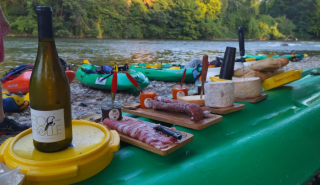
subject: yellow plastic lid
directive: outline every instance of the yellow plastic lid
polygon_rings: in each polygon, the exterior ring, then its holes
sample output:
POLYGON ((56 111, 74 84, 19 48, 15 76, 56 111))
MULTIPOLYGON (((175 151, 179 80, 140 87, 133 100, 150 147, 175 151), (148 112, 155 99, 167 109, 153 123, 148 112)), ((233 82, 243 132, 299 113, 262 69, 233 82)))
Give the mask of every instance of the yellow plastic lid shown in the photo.
POLYGON ((304 71, 302 70, 289 70, 289 71, 282 73, 267 79, 263 81, 262 81, 261 85, 263 89, 263 91, 265 91, 281 86, 299 79, 303 76, 300 74, 304 71))
MULTIPOLYGON (((219 75, 215 75, 217 76, 212 76, 210 77, 211 81, 212 82, 225 81, 230 81, 226 79, 221 79, 220 80, 219 75)), ((239 77, 232 77, 232 79, 236 79, 239 77)))
POLYGON ((86 179, 96 174, 109 165, 113 157, 113 153, 119 150, 120 140, 118 133, 115 130, 109 131, 103 126, 93 122, 88 121, 72 120, 73 138, 72 145, 74 146, 61 151, 53 153, 46 153, 40 152, 34 148, 31 128, 17 135, 16 137, 7 139, 0 147, 0 161, 5 163, 8 167, 12 168, 21 167, 21 172, 27 175, 23 184, 44 184, 48 185, 59 184, 59 185, 75 183, 86 179))

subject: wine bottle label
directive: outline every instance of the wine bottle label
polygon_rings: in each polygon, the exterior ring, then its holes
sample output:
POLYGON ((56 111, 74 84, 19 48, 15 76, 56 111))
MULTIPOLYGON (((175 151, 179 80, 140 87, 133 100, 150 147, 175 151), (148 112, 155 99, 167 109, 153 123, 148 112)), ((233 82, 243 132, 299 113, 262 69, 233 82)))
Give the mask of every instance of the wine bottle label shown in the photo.
POLYGON ((118 109, 113 109, 111 110, 110 110, 109 114, 109 118, 113 120, 118 120, 120 116, 120 113, 118 109))
POLYGON ((64 109, 55 110, 49 111, 42 111, 31 109, 31 113, 32 129, 33 139, 39 142, 48 143, 60 141, 65 139, 65 130, 64 113, 64 109))

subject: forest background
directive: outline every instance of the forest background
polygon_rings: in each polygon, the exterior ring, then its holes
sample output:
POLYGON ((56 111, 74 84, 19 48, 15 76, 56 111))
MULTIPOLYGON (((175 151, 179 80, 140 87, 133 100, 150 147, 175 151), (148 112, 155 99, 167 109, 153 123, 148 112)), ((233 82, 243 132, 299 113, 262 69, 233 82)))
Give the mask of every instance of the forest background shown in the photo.
POLYGON ((237 31, 239 26, 243 26, 246 39, 274 40, 285 39, 314 40, 320 40, 320 0, 1 0, 0 4, 8 19, 12 26, 11 35, 16 36, 33 36, 37 35, 37 23, 36 6, 52 6, 55 32, 55 36, 78 37, 119 38, 141 38, 164 39, 184 39, 188 40, 201 39, 238 39, 237 31))

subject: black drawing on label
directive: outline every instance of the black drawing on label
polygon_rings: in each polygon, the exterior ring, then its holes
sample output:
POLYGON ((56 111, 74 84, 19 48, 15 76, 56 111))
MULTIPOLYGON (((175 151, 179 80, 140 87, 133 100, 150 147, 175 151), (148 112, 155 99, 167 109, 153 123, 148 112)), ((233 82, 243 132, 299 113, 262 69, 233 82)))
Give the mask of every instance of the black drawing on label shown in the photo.
POLYGON ((112 118, 117 119, 118 115, 117 114, 117 110, 113 110, 113 115, 114 117, 112 118))
POLYGON ((54 116, 50 116, 49 116, 46 121, 47 122, 45 128, 45 130, 46 132, 49 126, 53 126, 56 124, 52 121, 56 118, 54 116), (49 123, 49 118, 51 117, 52 117, 51 123, 50 121, 49 123))

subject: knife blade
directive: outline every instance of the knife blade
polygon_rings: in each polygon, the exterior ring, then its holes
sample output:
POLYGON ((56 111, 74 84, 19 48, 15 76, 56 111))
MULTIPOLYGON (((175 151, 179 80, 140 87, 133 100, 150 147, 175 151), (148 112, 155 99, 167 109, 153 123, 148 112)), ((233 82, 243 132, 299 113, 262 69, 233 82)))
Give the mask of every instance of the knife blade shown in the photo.
POLYGON ((179 140, 183 139, 182 138, 182 135, 181 134, 166 127, 159 125, 160 126, 155 126, 155 125, 146 121, 140 119, 138 120, 150 126, 154 129, 161 132, 173 137, 179 140))

